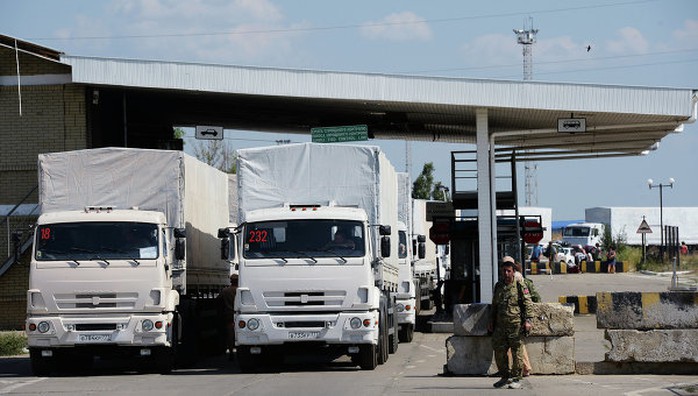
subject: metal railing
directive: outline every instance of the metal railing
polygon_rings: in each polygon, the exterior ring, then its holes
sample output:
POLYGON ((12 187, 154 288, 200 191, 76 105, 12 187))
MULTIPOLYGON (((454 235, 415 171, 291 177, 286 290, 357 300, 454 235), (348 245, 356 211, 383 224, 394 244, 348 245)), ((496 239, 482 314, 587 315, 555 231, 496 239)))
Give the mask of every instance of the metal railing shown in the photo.
POLYGON ((38 216, 39 204, 27 204, 26 202, 38 188, 38 184, 30 190, 4 217, 0 225, 0 230, 6 234, 7 246, 6 255, 0 263, 0 275, 2 275, 19 257, 30 245, 32 234, 30 231, 38 216), (27 207, 31 208, 27 211, 19 211, 27 207))

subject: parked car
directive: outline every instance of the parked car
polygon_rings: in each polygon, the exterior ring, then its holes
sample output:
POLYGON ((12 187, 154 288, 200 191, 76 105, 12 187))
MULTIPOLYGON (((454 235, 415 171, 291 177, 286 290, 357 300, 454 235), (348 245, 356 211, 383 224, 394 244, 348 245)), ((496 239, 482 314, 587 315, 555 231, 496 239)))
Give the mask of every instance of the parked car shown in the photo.
POLYGON ((565 263, 570 267, 576 267, 575 260, 574 252, 572 247, 566 247, 558 246, 557 249, 556 262, 565 263))

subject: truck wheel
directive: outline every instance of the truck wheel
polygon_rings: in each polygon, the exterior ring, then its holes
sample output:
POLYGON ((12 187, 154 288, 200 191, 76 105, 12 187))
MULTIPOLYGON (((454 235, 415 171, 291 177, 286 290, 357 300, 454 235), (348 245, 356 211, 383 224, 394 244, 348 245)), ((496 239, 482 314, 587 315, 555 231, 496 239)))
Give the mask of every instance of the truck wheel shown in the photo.
POLYGON ((389 354, 388 347, 389 339, 388 328, 387 311, 386 306, 385 299, 381 299, 381 307, 379 315, 379 323, 378 358, 378 363, 383 364, 388 361, 389 354))
POLYGON ((392 328, 393 332, 389 337, 389 354, 393 354, 397 352, 399 345, 399 326, 397 318, 397 313, 393 310, 392 321, 393 319, 393 324, 392 328))
POLYGON ((377 346, 371 344, 366 345, 360 345, 359 348, 358 361, 358 365, 364 370, 373 370, 377 367, 378 363, 378 357, 377 346))
POLYGON ((401 342, 408 343, 412 342, 414 333, 414 325, 410 324, 407 324, 399 330, 399 341, 401 342))
POLYGON ((35 376, 47 376, 53 371, 55 366, 51 358, 42 358, 40 352, 32 349, 30 352, 31 367, 33 372, 35 376))

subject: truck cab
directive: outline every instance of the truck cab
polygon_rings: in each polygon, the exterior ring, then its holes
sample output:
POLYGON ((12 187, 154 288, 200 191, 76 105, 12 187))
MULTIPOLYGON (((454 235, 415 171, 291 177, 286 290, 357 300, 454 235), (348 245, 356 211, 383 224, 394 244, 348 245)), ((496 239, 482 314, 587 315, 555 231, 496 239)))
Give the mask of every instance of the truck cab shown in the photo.
POLYGON ((239 228, 239 282, 235 302, 235 339, 240 367, 246 371, 255 369, 281 357, 295 348, 330 347, 340 354, 349 354, 362 368, 373 369, 380 361, 381 348, 386 348, 388 310, 387 291, 396 291, 398 284, 398 269, 383 259, 390 252, 390 239, 378 234, 390 234, 390 229, 369 224, 366 212, 357 208, 315 205, 285 205, 281 208, 257 209, 246 214, 243 224, 239 228))
POLYGON ((599 245, 604 234, 604 224, 600 223, 574 223, 563 228, 562 241, 572 246, 579 245, 583 247, 590 246, 595 246, 597 242, 599 245))
POLYGON ((412 342, 416 321, 416 289, 414 279, 413 256, 412 247, 408 235, 407 225, 398 221, 398 254, 399 282, 396 305, 399 331, 399 340, 402 342, 412 342))
POLYGON ((173 353, 176 331, 175 308, 179 302, 179 293, 172 287, 185 246, 176 240, 174 230, 167 226, 164 213, 134 209, 118 210, 107 207, 88 207, 83 211, 67 211, 41 214, 36 225, 27 297, 27 316, 26 327, 32 366, 37 374, 46 373, 57 364, 89 364, 94 354, 107 354, 114 351, 116 346, 126 346, 130 354, 153 359, 159 370, 168 371, 172 360, 168 355, 173 353))

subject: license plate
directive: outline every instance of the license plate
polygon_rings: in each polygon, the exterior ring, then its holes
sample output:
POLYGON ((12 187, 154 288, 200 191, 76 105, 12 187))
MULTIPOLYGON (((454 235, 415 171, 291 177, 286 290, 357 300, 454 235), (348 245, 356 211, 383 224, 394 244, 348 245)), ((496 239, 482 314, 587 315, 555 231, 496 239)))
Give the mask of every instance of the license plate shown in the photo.
POLYGON ((318 332, 290 332, 288 335, 289 339, 303 340, 306 339, 316 339, 318 338, 320 333, 318 332))
POLYGON ((110 340, 110 335, 108 334, 80 334, 78 337, 78 341, 81 342, 90 343, 109 342, 110 340))

